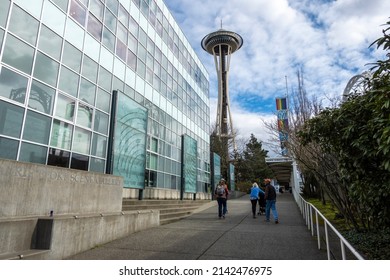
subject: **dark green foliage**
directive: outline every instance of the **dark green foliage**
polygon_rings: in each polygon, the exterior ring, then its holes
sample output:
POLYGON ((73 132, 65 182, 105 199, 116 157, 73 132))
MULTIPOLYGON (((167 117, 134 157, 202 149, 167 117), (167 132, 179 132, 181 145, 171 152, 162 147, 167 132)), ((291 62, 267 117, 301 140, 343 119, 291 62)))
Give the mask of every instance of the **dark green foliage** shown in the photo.
POLYGON ((263 179, 267 177, 272 177, 272 173, 265 161, 265 156, 266 158, 268 152, 262 148, 262 143, 258 141, 256 137, 252 133, 251 136, 245 147, 245 148, 241 155, 236 155, 236 163, 235 165, 236 173, 239 174, 239 180, 246 182, 253 182, 253 180, 257 180, 259 182, 263 179))
MULTIPOLYGON (((348 203, 353 205, 346 217, 357 229, 361 227, 366 229, 379 230, 390 228, 390 119, 390 57, 389 59, 375 63, 373 78, 366 81, 366 91, 353 95, 338 108, 326 109, 314 118, 306 122, 299 134, 300 139, 304 145, 311 143, 319 145, 323 153, 329 154, 336 158, 338 164, 333 175, 338 179, 339 186, 347 196, 348 203)), ((382 46, 385 50, 390 51, 390 37, 386 34, 390 28, 383 30, 384 36, 376 41, 378 48, 382 46)))
POLYGON ((390 229, 375 232, 371 232, 365 231, 366 232, 356 231, 348 231, 342 232, 343 236, 359 251, 364 255, 365 259, 374 260, 390 260, 390 229))

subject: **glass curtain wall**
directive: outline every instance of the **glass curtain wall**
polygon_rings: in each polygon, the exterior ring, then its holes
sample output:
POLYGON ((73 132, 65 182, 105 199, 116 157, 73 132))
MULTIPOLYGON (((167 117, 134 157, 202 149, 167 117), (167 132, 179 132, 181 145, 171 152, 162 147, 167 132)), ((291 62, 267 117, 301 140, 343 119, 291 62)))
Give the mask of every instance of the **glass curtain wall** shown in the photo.
POLYGON ((209 118, 208 75, 164 3, 160 0, 37 0, 32 1, 14 0, 0 0, 0 157, 10 159, 99 172, 105 172, 107 145, 109 131, 111 95, 113 90, 120 90, 148 109, 147 164, 145 172, 147 186, 152 187, 177 189, 180 183, 181 147, 181 135, 186 134, 198 141, 198 191, 203 191, 210 181, 209 146, 209 118))

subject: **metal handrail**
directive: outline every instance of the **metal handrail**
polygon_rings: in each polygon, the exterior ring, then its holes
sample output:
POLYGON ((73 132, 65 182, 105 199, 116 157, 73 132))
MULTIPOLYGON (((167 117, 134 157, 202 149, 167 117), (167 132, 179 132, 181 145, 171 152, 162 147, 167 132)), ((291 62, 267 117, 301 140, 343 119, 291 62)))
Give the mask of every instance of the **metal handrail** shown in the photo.
POLYGON ((294 197, 299 207, 308 228, 311 232, 312 236, 317 236, 318 244, 318 249, 321 249, 320 231, 319 224, 319 216, 323 219, 324 223, 325 235, 325 241, 327 253, 328 260, 330 260, 331 256, 329 238, 328 227, 336 234, 340 241, 340 247, 343 260, 346 260, 346 256, 345 247, 347 247, 350 251, 356 258, 360 260, 365 260, 357 251, 337 230, 325 217, 314 205, 308 202, 293 188, 294 197), (315 212, 315 220, 314 222, 313 215, 313 209, 315 212), (314 224, 316 225, 314 228, 314 224))

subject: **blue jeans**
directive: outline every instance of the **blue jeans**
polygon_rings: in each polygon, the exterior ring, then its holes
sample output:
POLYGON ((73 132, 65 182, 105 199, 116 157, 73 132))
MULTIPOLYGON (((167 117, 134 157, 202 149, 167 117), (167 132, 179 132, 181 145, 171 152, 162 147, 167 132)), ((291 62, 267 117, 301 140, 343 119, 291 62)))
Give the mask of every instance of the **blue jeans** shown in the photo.
POLYGON ((225 216, 227 209, 227 207, 226 198, 219 197, 217 198, 218 206, 218 216, 220 217, 225 216))
POLYGON ((270 210, 272 210, 272 213, 275 221, 279 220, 278 219, 278 213, 276 209, 276 200, 266 200, 266 207, 265 211, 266 219, 268 222, 270 218, 270 210))

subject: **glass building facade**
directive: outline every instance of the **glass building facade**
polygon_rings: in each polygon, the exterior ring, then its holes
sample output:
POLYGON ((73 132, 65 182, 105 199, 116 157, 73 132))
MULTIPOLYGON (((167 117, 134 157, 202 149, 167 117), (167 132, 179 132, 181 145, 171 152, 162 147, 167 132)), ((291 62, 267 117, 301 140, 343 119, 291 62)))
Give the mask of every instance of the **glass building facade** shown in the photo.
POLYGON ((0 158, 106 173, 108 142, 110 133, 111 109, 113 91, 117 91, 147 110, 147 123, 145 159, 145 187, 179 190, 181 185, 182 159, 182 136, 187 135, 196 141, 197 153, 197 171, 196 192, 205 192, 210 183, 209 133, 210 129, 209 106, 209 87, 208 74, 162 0, 0 0, 0 158))

